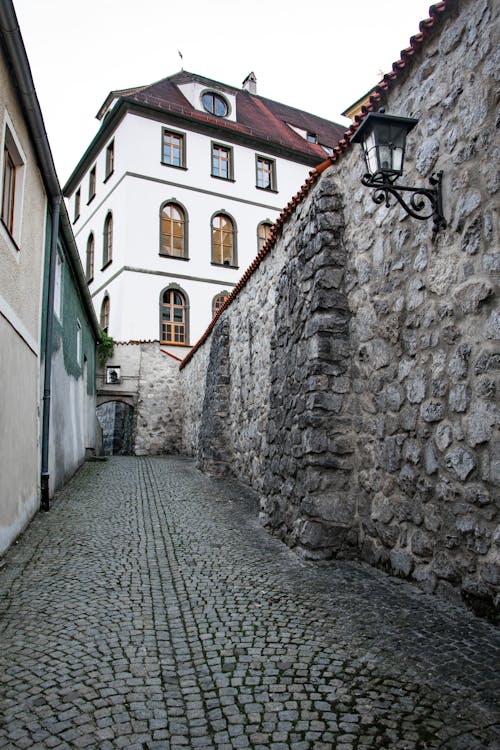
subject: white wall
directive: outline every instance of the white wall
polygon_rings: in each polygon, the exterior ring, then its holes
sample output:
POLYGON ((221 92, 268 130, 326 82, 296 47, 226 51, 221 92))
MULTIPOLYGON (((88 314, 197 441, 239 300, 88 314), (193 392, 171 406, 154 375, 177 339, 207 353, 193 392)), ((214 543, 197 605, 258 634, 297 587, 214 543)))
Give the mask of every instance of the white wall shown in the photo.
POLYGON ((38 435, 40 309, 46 210, 46 196, 22 113, 10 80, 9 71, 0 50, 0 173, 3 173, 3 140, 7 123, 25 161, 21 190, 15 197, 20 216, 14 240, 0 223, 0 501, 0 554, 5 550, 26 525, 38 506, 39 490, 39 468, 38 435))
MULTIPOLYGON (((98 315, 105 292, 109 292, 111 307, 109 332, 117 340, 149 340, 159 338, 159 294, 172 280, 188 294, 190 307, 190 344, 195 343, 210 321, 213 296, 223 290, 231 290, 257 253, 257 226, 263 221, 275 222, 282 208, 297 191, 308 175, 308 167, 268 155, 276 161, 277 193, 256 188, 256 153, 266 156, 265 152, 237 145, 233 145, 234 182, 211 177, 211 140, 231 146, 230 141, 173 128, 186 134, 186 170, 161 164, 162 128, 170 125, 128 114, 108 141, 96 160, 97 189, 95 197, 88 206, 88 173, 81 181, 82 198, 80 219, 73 226, 84 266, 87 241, 92 230, 95 238, 95 270, 90 289, 98 315), (178 201, 185 208, 188 218, 188 260, 159 256, 160 206, 168 200, 178 201), (211 264, 211 217, 218 212, 228 213, 235 220, 237 232, 237 269, 211 264), (102 272, 103 225, 108 211, 112 211, 114 221, 113 262, 102 272), (115 147, 115 172, 104 184, 106 146, 114 138, 115 147), (152 274, 124 272, 113 278, 126 265, 152 274)), ((69 197, 70 215, 74 213, 73 198, 69 197)))

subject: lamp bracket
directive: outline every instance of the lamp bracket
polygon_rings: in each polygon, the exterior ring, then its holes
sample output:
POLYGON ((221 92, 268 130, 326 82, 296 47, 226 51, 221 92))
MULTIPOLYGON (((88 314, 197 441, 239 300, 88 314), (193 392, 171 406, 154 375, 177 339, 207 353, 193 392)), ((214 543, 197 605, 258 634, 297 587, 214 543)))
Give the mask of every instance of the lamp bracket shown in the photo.
POLYGON ((413 187, 401 185, 396 185, 381 173, 364 175, 361 180, 363 185, 375 189, 372 195, 373 201, 377 204, 385 203, 386 207, 390 206, 390 195, 394 196, 407 213, 414 218, 421 220, 433 219, 433 239, 440 229, 445 229, 447 225, 442 208, 442 170, 430 176, 429 181, 432 187, 413 187), (411 193, 409 201, 405 201, 400 191, 411 193))

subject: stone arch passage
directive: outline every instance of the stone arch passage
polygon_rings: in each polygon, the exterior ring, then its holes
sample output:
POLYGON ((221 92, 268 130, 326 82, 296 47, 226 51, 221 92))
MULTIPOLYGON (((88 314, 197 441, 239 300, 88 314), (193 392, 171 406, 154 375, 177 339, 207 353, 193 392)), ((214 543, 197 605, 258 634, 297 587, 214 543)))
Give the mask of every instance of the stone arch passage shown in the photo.
POLYGON ((114 400, 102 403, 97 407, 96 412, 98 421, 103 431, 103 449, 104 455, 133 455, 134 407, 124 401, 114 400))

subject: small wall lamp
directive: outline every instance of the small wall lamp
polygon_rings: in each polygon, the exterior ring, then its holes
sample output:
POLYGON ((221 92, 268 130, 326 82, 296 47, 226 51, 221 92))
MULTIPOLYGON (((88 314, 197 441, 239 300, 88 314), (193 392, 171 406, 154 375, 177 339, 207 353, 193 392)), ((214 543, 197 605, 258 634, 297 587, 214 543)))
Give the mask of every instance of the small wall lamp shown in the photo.
POLYGON ((376 113, 369 113, 351 139, 351 142, 360 143, 363 150, 368 172, 362 177, 361 184, 375 189, 372 196, 375 203, 380 204, 385 202, 386 207, 390 207, 389 196, 392 194, 410 216, 422 220, 433 219, 433 238, 439 230, 446 227, 446 221, 443 215, 441 186, 442 172, 434 173, 429 179, 431 188, 422 188, 399 185, 395 185, 397 179, 402 175, 407 135, 417 123, 417 119, 387 115, 383 111, 376 113), (411 193, 408 204, 402 197, 401 192, 411 193))

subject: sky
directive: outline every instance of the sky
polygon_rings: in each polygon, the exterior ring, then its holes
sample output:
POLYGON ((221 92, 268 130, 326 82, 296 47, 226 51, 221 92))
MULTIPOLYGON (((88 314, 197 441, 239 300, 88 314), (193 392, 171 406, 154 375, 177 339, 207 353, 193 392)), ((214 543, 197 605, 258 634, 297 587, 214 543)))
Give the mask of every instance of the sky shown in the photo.
POLYGON ((60 182, 63 186, 100 126, 95 116, 109 91, 152 83, 183 69, 237 87, 252 70, 257 76, 257 94, 341 123, 350 123, 340 113, 375 85, 409 43, 409 37, 418 32, 419 21, 428 17, 429 0, 228 0, 48 0, 13 0, 60 182))

